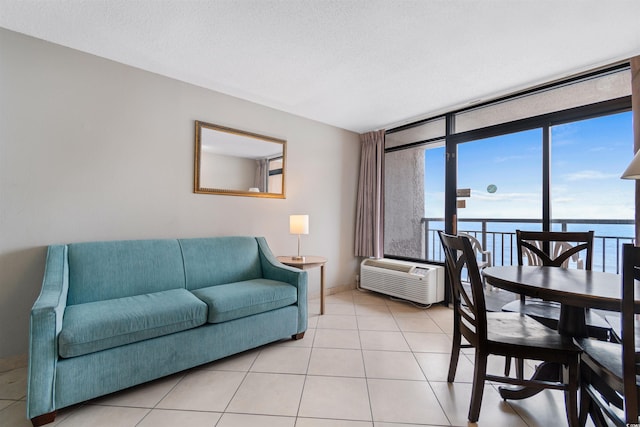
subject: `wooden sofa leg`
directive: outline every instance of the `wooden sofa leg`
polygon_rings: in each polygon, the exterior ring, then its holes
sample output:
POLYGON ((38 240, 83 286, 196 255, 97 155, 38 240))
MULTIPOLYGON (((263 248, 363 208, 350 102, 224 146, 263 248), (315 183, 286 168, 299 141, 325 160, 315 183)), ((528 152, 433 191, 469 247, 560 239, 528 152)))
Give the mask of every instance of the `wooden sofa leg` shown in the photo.
POLYGON ((306 332, 302 332, 294 335, 292 335, 292 339, 294 340, 298 340, 303 338, 305 333, 306 332))
POLYGON ((54 421, 57 414, 57 410, 52 412, 48 413, 32 418, 31 421, 33 426, 36 427, 42 426, 46 424, 52 423, 54 421))

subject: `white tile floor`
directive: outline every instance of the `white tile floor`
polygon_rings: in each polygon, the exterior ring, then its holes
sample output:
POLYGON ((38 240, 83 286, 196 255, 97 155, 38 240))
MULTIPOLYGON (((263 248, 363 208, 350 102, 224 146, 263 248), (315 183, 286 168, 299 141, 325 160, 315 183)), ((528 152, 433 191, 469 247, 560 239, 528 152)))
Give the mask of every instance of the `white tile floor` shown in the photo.
MULTIPOLYGON (((53 426, 121 426, 160 427, 164 426, 269 427, 359 427, 466 426, 473 368, 471 351, 466 351, 460 360, 456 380, 452 385, 446 382, 452 331, 452 311, 440 305, 423 309, 376 294, 356 290, 328 296, 325 315, 319 317, 319 301, 309 301, 309 328, 304 338, 298 341, 284 340, 191 370, 60 411, 53 426)), ((479 425, 494 426, 566 426, 562 393, 555 391, 546 391, 523 401, 502 401, 494 385, 486 384, 479 425)), ((25 413, 26 367, 0 374, 0 426, 30 426, 25 413)), ((490 361, 490 371, 501 372, 503 361, 496 358, 490 361)))

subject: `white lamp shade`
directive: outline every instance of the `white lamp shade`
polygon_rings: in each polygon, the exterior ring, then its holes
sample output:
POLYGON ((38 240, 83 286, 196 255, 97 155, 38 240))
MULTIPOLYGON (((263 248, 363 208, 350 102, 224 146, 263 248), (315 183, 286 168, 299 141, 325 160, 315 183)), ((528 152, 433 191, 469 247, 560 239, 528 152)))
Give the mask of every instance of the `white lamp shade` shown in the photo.
POLYGON ((633 159, 621 176, 622 179, 640 179, 640 149, 635 155, 633 159))
POLYGON ((290 234, 309 234, 309 215, 290 215, 290 234))

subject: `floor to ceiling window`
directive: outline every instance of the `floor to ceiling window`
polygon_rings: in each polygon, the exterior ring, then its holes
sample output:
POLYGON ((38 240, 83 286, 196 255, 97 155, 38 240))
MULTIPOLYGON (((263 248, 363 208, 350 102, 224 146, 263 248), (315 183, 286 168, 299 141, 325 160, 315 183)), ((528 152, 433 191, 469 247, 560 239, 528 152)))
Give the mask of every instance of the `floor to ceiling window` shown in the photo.
POLYGON ((466 232, 478 238, 486 248, 492 251, 495 265, 515 263, 514 234, 516 229, 543 230, 574 230, 595 229, 598 260, 594 260, 594 268, 609 271, 617 269, 617 251, 621 244, 633 240, 634 184, 618 178, 633 154, 629 68, 625 64, 611 68, 465 110, 455 112, 388 131, 385 146, 385 256, 441 262, 443 258, 437 235, 438 230, 466 232))

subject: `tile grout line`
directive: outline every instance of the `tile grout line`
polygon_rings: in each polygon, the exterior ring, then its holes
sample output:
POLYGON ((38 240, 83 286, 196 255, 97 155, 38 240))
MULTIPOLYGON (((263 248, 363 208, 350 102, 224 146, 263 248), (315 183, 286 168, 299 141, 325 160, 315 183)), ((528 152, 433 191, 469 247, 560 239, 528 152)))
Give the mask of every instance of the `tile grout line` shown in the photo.
MULTIPOLYGON (((317 330, 318 322, 316 322, 316 327, 314 331, 310 349, 309 359, 307 365, 304 376, 304 379, 298 403, 294 424, 294 426, 297 425, 298 418, 300 417, 300 412, 303 398, 309 374, 309 368, 311 363, 311 359, 313 355, 314 349, 315 340, 317 336, 317 330)), ((307 327, 307 331, 312 328, 307 327)))
MULTIPOLYGON (((423 376, 425 381, 431 392, 435 398, 443 414, 451 427, 453 423, 439 399, 438 396, 430 382, 422 366, 419 362, 417 356, 416 358, 416 353, 409 343, 405 334, 405 332, 398 323, 397 316, 393 314, 394 320, 399 328, 413 358, 417 364, 423 376)), ((438 327, 441 329, 439 325, 432 319, 427 310, 432 307, 432 304, 426 307, 424 312, 430 320, 434 321, 438 327)))
POLYGON ((364 350, 363 346, 362 339, 357 318, 357 311, 355 305, 355 300, 354 302, 354 311, 356 314, 356 323, 358 327, 358 336, 360 347, 360 354, 363 366, 365 385, 367 393, 367 397, 369 406, 369 411, 371 423, 373 425, 375 425, 373 410, 373 405, 371 399, 371 395, 368 375, 367 372, 367 368, 364 356, 364 350))

